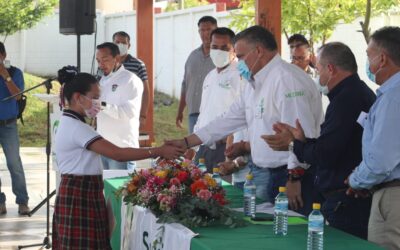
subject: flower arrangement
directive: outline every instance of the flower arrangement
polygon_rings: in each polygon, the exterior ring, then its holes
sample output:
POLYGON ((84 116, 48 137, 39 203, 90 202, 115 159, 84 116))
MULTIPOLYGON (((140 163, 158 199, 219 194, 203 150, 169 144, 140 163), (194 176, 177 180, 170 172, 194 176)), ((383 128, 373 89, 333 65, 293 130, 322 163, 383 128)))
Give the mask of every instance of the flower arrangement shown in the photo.
POLYGON ((232 227, 236 226, 238 221, 230 209, 225 206, 228 202, 225 197, 225 190, 217 184, 210 174, 203 173, 196 165, 185 163, 179 164, 173 161, 162 160, 154 167, 150 169, 143 169, 130 174, 131 179, 116 193, 123 196, 123 201, 128 204, 137 205, 150 209, 158 219, 157 223, 171 223, 175 222, 180 223, 190 228, 202 226, 208 226, 212 224, 224 224, 232 227))

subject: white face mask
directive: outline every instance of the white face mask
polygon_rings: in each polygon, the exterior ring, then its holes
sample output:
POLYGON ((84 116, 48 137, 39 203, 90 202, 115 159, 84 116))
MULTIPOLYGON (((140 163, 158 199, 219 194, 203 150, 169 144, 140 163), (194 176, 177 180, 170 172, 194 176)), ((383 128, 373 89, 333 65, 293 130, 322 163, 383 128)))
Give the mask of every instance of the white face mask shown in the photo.
POLYGON ((217 49, 211 49, 210 52, 210 56, 214 64, 217 68, 222 68, 226 66, 230 63, 230 53, 227 51, 225 51, 217 49))
POLYGON ((118 46, 120 53, 121 56, 126 55, 128 52, 128 45, 121 43, 117 43, 116 45, 118 46))
MULTIPOLYGON (((318 89, 322 94, 327 95, 328 95, 329 91, 327 84, 325 85, 321 85, 320 80, 320 76, 316 76, 318 77, 314 80, 314 82, 316 85, 318 89)), ((329 83, 330 78, 328 81, 329 83)))

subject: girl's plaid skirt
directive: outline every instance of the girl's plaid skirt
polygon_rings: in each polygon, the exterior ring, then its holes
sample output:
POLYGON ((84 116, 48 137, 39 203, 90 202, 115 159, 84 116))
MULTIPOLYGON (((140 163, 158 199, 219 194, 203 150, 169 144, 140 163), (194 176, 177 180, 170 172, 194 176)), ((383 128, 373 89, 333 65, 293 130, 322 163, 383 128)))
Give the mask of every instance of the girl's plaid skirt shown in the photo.
POLYGON ((106 206, 103 191, 103 182, 102 175, 94 176, 62 175, 62 179, 56 199, 55 210, 53 217, 52 250, 77 249, 102 249, 107 250, 111 249, 110 242, 109 226, 106 206))

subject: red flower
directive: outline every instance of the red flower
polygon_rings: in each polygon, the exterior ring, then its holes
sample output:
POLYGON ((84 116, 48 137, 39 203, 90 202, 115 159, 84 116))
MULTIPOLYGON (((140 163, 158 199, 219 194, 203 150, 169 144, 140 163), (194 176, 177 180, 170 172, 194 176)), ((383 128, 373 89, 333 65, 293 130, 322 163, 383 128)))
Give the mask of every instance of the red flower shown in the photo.
POLYGON ((184 171, 179 171, 176 177, 181 183, 185 182, 188 178, 188 173, 184 171))
POLYGON ((180 180, 177 178, 173 178, 171 179, 170 180, 170 185, 173 186, 173 185, 178 186, 181 184, 180 180))
POLYGON ((222 206, 227 204, 228 203, 227 200, 225 200, 224 194, 220 193, 216 193, 214 194, 213 194, 212 198, 217 201, 221 206, 222 204, 222 206))
POLYGON ((191 191, 193 195, 196 195, 199 190, 207 189, 207 185, 205 184, 203 180, 198 180, 194 182, 191 186, 191 191))

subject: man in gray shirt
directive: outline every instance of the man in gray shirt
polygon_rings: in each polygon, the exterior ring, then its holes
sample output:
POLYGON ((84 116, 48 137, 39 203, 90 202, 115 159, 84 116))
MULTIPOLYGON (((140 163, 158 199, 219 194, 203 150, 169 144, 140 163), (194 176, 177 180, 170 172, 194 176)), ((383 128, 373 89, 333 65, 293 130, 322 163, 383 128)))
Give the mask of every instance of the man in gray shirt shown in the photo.
POLYGON ((182 84, 180 101, 176 121, 177 127, 182 128, 183 112, 187 105, 189 115, 188 119, 189 125, 189 135, 193 132, 194 125, 196 124, 199 113, 202 93, 203 82, 207 74, 215 67, 209 55, 211 39, 210 34, 217 26, 217 20, 210 16, 203 16, 198 22, 198 30, 203 44, 198 48, 191 52, 185 64, 184 78, 182 84))

